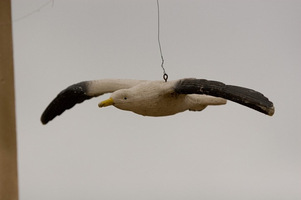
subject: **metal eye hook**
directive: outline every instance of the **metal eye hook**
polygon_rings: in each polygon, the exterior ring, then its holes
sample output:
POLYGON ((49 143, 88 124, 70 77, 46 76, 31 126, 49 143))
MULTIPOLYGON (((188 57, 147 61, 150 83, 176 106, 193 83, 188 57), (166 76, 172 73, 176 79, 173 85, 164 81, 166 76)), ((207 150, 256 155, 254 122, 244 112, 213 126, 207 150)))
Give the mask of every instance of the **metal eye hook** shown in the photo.
POLYGON ((168 75, 165 73, 164 72, 163 78, 165 81, 166 83, 168 79, 168 75))

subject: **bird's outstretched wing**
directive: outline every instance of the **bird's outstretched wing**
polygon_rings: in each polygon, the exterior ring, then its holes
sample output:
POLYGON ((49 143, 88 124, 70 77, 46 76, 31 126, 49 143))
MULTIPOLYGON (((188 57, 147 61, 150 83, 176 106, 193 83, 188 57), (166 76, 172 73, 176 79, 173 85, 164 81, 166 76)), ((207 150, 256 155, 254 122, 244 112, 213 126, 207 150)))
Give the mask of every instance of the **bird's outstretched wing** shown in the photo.
POLYGON ((256 110, 265 114, 272 116, 274 113, 274 107, 272 102, 266 97, 261 93, 254 90, 242 87, 237 86, 227 85, 221 82, 202 79, 194 79, 190 78, 188 79, 182 79, 177 82, 174 89, 176 93, 183 94, 204 94, 222 98, 230 100, 248 107, 256 110))
POLYGON ((71 108, 75 105, 84 101, 101 95, 107 93, 113 92, 120 89, 124 89, 132 87, 144 81, 142 80, 120 79, 104 79, 102 80, 86 81, 71 85, 59 93, 56 97, 48 106, 43 113, 41 117, 41 123, 46 124, 57 116, 62 114, 66 110, 71 108))

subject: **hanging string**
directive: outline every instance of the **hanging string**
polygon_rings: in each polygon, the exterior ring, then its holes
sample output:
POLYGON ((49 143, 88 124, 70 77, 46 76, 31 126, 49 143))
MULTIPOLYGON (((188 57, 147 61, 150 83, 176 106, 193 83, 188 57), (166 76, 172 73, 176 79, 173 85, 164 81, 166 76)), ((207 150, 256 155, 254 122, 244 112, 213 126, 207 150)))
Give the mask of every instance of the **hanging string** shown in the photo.
POLYGON ((24 19, 40 11, 46 7, 51 3, 52 5, 52 9, 54 6, 54 0, 50 0, 46 2, 42 5, 36 9, 25 15, 17 18, 12 21, 15 22, 19 22, 19 21, 24 19))
POLYGON ((161 46, 160 37, 160 13, 159 4, 159 0, 157 0, 157 4, 158 16, 158 41, 160 53, 162 62, 161 63, 161 67, 163 71, 163 78, 165 81, 166 83, 168 79, 168 76, 163 65, 164 65, 164 60, 161 46))

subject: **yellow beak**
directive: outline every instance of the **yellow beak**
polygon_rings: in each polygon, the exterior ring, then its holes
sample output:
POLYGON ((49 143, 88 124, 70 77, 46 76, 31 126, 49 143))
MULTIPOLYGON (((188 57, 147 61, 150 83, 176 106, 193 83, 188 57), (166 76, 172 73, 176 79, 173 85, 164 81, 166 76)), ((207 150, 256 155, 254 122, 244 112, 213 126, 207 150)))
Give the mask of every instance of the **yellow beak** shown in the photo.
POLYGON ((114 102, 112 98, 110 98, 108 99, 103 101, 98 104, 99 107, 104 107, 109 106, 114 104, 114 102))

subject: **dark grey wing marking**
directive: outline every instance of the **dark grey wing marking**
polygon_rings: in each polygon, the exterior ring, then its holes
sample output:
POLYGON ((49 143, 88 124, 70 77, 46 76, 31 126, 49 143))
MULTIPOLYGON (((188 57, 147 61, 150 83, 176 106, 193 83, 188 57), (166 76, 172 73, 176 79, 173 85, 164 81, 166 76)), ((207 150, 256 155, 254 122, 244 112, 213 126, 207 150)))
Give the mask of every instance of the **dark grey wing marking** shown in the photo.
POLYGON ((43 113, 41 117, 41 123, 46 124, 57 116, 60 115, 66 110, 71 108, 76 104, 80 103, 93 97, 94 96, 91 96, 87 95, 87 90, 89 83, 88 81, 84 81, 86 82, 81 82, 70 86, 68 87, 64 90, 60 92, 57 96, 48 106, 43 113))
POLYGON ((265 114, 272 116, 274 113, 274 108, 273 104, 269 99, 259 92, 254 90, 242 87, 229 85, 217 81, 213 81, 202 79, 181 79, 176 83, 175 88, 175 92, 182 94, 204 94, 222 98, 230 100, 248 107, 256 110, 265 114))

